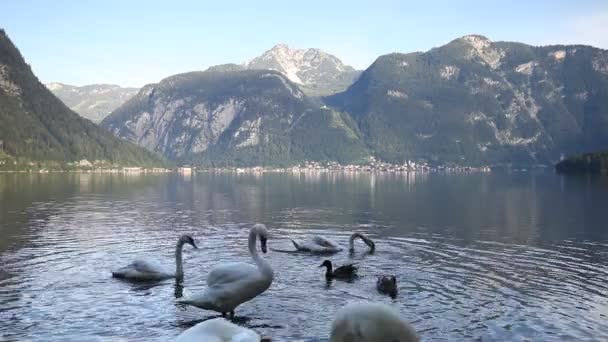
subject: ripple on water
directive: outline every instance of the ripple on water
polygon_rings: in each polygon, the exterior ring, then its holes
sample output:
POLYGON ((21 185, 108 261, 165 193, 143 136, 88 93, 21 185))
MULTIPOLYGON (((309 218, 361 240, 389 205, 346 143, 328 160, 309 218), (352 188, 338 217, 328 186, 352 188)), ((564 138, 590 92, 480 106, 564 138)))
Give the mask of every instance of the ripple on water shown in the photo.
MULTIPOLYGON (((361 299, 384 302, 399 309, 415 326, 425 340, 589 340, 608 337, 608 243, 569 240, 535 246, 498 241, 454 239, 422 227, 412 232, 398 233, 400 228, 380 220, 361 223, 343 219, 350 211, 295 207, 268 213, 272 236, 268 247, 292 250, 288 237, 302 239, 321 233, 346 247, 351 231, 365 232, 376 241, 377 253, 368 254, 364 245, 357 241, 357 252, 352 256, 346 251, 330 256, 271 252, 265 255, 275 270, 275 279, 270 290, 237 310, 238 322, 280 341, 327 339, 329 325, 336 310, 348 301, 361 299), (357 262, 360 267, 360 278, 352 283, 337 281, 326 283, 319 265, 327 257, 336 263, 357 262), (381 274, 394 274, 398 277, 399 296, 394 300, 375 292, 376 277, 381 274)), ((120 200, 100 195, 82 196, 75 200, 34 203, 28 210, 29 220, 21 232, 26 242, 0 254, 0 334, 4 339, 64 341, 76 336, 83 340, 102 341, 123 339, 131 341, 169 340, 187 328, 217 314, 175 304, 176 294, 202 292, 208 270, 225 260, 251 262, 245 247, 250 224, 232 219, 241 212, 233 208, 195 210, 178 201, 120 200), (169 268, 174 267, 173 252, 178 235, 191 234, 201 249, 184 248, 185 281, 183 291, 171 281, 149 284, 133 284, 110 278, 110 270, 124 265, 136 257, 153 256, 169 268)))

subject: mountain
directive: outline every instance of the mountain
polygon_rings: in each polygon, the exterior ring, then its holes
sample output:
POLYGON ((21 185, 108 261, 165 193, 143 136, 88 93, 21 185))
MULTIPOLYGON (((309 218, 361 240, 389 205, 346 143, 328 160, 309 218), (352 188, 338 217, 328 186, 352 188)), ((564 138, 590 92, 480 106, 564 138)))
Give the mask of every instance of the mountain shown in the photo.
POLYGON ((379 57, 347 91, 324 98, 326 102, 338 111, 350 113, 357 123, 365 142, 378 158, 388 161, 403 161, 408 159, 467 164, 501 164, 505 163, 548 164, 557 161, 561 155, 608 148, 608 51, 581 45, 535 47, 519 43, 493 42, 483 36, 469 35, 424 53, 395 53, 379 57))
POLYGON ((328 95, 345 90, 349 86, 353 83, 360 73, 350 66, 345 65, 336 57, 317 49, 292 49, 284 44, 278 44, 260 56, 255 58, 245 65, 250 69, 255 69, 274 70, 278 71, 284 75, 292 82, 298 85, 307 95, 314 96, 328 95))
POLYGON ((514 42, 493 42, 484 36, 468 35, 428 51, 404 54, 396 53, 381 56, 344 91, 321 98, 311 97, 310 86, 328 74, 322 70, 347 70, 336 58, 314 50, 292 50, 281 44, 246 65, 231 64, 212 67, 206 71, 177 75, 143 88, 137 95, 113 112, 101 123, 115 134, 176 160, 215 165, 245 165, 294 163, 305 159, 350 162, 362 161, 370 155, 389 162, 402 162, 409 160, 470 165, 533 164, 553 164, 563 156, 608 148, 608 51, 581 45, 532 46, 514 42))
POLYGON ((567 174, 574 173, 595 173, 608 174, 608 150, 603 152, 598 152, 581 154, 569 157, 557 163, 555 167, 558 172, 567 174))
POLYGON ((50 90, 69 107, 83 117, 92 121, 98 123, 115 109, 137 93, 138 88, 124 88, 117 85, 99 84, 80 86, 75 86, 58 83, 50 83, 45 85, 50 90))
POLYGON ((51 162, 58 164, 86 159, 90 161, 101 161, 122 165, 163 165, 162 158, 128 142, 116 138, 106 131, 75 113, 56 97, 39 81, 4 31, 0 29, 0 158, 16 160, 20 162, 33 161, 51 162))
POLYGON ((360 134, 354 122, 349 115, 325 108, 317 101, 308 97, 297 86, 279 72, 270 70, 248 70, 236 65, 224 65, 211 68, 202 72, 192 72, 169 77, 156 84, 145 85, 137 94, 103 120, 101 125, 117 135, 175 160, 202 165, 271 165, 288 164, 309 159, 350 161, 368 158, 369 154, 360 138, 360 134))

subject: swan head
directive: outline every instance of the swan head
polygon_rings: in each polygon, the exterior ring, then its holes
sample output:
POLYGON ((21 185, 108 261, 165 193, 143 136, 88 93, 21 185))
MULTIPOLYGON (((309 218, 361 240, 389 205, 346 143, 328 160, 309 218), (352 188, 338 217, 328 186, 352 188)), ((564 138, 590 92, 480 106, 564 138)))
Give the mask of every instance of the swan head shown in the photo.
POLYGON ((255 234, 259 237, 260 242, 260 246, 263 253, 267 253, 267 241, 269 234, 265 225, 263 224, 256 224, 252 227, 251 232, 255 234))
POLYGON ((369 253, 372 254, 375 252, 375 242, 363 234, 359 233, 355 233, 353 234, 352 234, 350 239, 349 242, 349 251, 352 255, 355 251, 354 246, 354 239, 356 238, 360 238, 369 248, 369 253))
POLYGON ((332 267, 332 264, 330 260, 324 260, 322 264, 318 267, 325 267, 329 269, 333 268, 332 267))
POLYGON ((193 248, 198 249, 197 245, 196 245, 194 240, 191 236, 187 235, 182 235, 179 240, 179 243, 183 245, 184 244, 190 244, 193 248))

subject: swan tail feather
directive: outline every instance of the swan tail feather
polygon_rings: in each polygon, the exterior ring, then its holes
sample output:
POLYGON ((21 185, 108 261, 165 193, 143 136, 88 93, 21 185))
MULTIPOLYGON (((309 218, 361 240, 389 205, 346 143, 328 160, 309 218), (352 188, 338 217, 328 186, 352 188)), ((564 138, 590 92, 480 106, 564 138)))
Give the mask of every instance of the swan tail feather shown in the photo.
POLYGON ((112 273, 112 277, 121 279, 125 278, 125 273, 118 271, 113 271, 112 273))
POLYGON ((292 243, 297 250, 300 250, 301 248, 300 244, 296 241, 292 239, 290 239, 292 243))

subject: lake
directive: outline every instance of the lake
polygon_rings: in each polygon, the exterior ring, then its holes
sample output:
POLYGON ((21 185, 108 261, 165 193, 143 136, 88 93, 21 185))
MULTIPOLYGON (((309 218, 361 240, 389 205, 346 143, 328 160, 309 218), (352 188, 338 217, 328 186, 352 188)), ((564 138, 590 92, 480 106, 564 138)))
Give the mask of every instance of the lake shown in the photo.
POLYGON ((249 227, 258 221, 267 225, 273 237, 267 242, 270 249, 293 250, 289 237, 303 239, 319 233, 346 245, 352 231, 367 233, 376 243, 376 253, 370 255, 359 241, 354 256, 345 251, 329 257, 271 251, 264 255, 276 273, 269 291, 236 309, 237 322, 277 341, 327 341, 330 323, 336 310, 349 301, 362 299, 387 303, 400 311, 425 340, 518 340, 608 340, 608 177, 560 176, 550 171, 506 172, 459 174, 431 173, 376 174, 339 172, 275 173, 219 173, 130 175, 120 174, 0 174, 0 341, 169 341, 189 327, 218 314, 174 303, 177 296, 203 291, 208 269, 221 262, 238 261, 251 262, 246 246, 249 227), (174 247, 178 236, 191 233, 201 249, 184 248, 185 287, 180 288, 171 280, 153 284, 135 284, 111 278, 110 271, 140 256, 155 256, 169 267, 174 267, 174 247), (327 284, 319 266, 326 257, 338 264, 358 262, 361 277, 352 283, 337 281, 327 284), (400 293, 395 300, 375 292, 376 276, 383 274, 396 275, 400 293))

